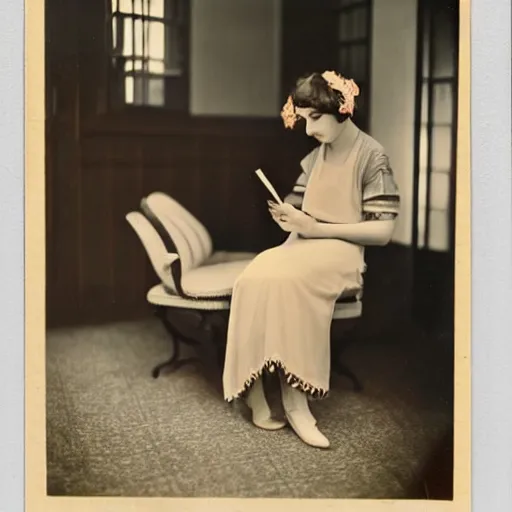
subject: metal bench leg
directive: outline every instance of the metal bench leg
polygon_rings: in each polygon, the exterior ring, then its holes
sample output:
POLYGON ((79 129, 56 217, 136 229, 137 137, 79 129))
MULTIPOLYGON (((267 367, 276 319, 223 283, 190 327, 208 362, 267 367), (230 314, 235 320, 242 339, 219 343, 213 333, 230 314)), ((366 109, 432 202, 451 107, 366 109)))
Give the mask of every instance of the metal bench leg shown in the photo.
POLYGON ((333 362, 333 370, 339 375, 344 376, 348 378, 352 381, 353 387, 355 392, 361 392, 363 389, 362 383, 358 378, 347 366, 342 363, 336 358, 333 362))
POLYGON ((190 346, 197 346, 199 343, 195 340, 179 332, 169 319, 167 315, 167 308, 161 307, 156 310, 155 314, 159 317, 170 336, 172 347, 172 354, 170 358, 154 367, 152 371, 153 378, 158 378, 162 371, 165 370, 172 372, 176 371, 185 365, 200 361, 197 357, 191 357, 183 359, 180 359, 180 342, 190 346))
POLYGON ((363 390, 363 385, 359 379, 345 364, 341 362, 341 355, 344 349, 347 345, 347 334, 353 329, 354 325, 347 322, 343 337, 336 336, 337 339, 332 339, 332 345, 331 354, 332 368, 335 374, 346 377, 352 382, 354 391, 359 392, 363 390))
POLYGON ((220 314, 217 318, 217 322, 212 323, 213 338, 213 342, 215 346, 217 364, 219 369, 221 373, 223 372, 225 359, 227 338, 227 333, 228 325, 227 321, 225 317, 220 314))

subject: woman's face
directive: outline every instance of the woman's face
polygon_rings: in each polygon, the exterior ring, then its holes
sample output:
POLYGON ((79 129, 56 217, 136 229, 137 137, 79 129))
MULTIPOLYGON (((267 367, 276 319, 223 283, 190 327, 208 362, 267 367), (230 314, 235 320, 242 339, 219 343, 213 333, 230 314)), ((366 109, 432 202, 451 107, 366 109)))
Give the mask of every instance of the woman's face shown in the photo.
POLYGON ((311 108, 296 108, 296 114, 306 121, 306 135, 313 137, 322 143, 332 143, 340 134, 342 125, 332 114, 323 114, 311 108))

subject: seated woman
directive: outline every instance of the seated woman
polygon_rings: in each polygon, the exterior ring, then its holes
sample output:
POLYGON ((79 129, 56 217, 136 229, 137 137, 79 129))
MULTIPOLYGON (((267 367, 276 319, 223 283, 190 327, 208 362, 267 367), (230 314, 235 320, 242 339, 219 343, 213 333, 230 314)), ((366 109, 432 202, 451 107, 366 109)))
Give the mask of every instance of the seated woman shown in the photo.
POLYGON ((237 279, 233 291, 223 378, 224 396, 228 402, 244 397, 252 412, 253 424, 265 429, 278 430, 287 423, 273 418, 265 397, 261 376, 266 371, 280 373, 283 406, 287 421, 302 440, 312 446, 327 448, 330 442, 319 430, 308 404, 308 398, 324 398, 328 395, 330 376, 330 329, 335 302, 343 294, 361 288, 364 269, 364 245, 386 245, 391 238, 399 205, 398 191, 388 159, 382 146, 371 137, 356 127, 351 119, 358 90, 356 83, 331 72, 315 73, 298 81, 282 112, 285 127, 291 128, 299 118, 305 121, 306 133, 321 143, 301 161, 302 171, 294 190, 303 193, 301 210, 288 203, 280 205, 269 201, 269 210, 274 220, 289 236, 285 243, 260 253, 237 279))

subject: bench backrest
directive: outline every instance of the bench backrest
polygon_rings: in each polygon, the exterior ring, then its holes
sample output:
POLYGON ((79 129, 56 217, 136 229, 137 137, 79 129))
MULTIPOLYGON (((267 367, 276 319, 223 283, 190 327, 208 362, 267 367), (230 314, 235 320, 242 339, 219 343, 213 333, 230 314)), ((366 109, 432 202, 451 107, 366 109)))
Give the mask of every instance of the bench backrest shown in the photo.
POLYGON ((156 230, 145 216, 139 212, 130 212, 125 216, 128 222, 134 230, 139 238, 149 258, 153 268, 162 283, 173 292, 177 294, 177 288, 171 273, 167 268, 169 263, 169 254, 164 243, 156 230))
POLYGON ((151 210, 158 218, 164 226, 172 239, 175 243, 177 251, 180 256, 183 272, 200 266, 212 255, 213 249, 213 245, 211 237, 206 228, 192 213, 185 208, 177 201, 165 193, 159 192, 155 192, 146 197, 146 202, 151 210))

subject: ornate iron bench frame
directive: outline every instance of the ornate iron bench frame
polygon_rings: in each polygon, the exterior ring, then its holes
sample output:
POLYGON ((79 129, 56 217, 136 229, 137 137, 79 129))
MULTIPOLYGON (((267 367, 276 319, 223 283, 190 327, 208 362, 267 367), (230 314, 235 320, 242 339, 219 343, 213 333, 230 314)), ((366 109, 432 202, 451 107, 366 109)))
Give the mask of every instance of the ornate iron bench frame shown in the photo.
MULTIPOLYGON (((152 371, 153 378, 158 378, 163 371, 173 372, 187 364, 198 362, 202 359, 215 358, 218 370, 222 372, 231 298, 230 293, 218 296, 212 296, 188 293, 183 284, 183 278, 187 272, 175 240, 179 235, 190 243, 182 229, 178 234, 179 226, 168 222, 164 224, 151 206, 153 194, 141 200, 140 211, 133 211, 127 214, 126 218, 141 240, 155 271, 161 278, 161 283, 151 288, 147 294, 147 299, 170 336, 172 351, 170 358, 155 366, 152 371), (181 310, 198 312, 199 318, 199 328, 209 332, 211 336, 210 342, 202 343, 197 339, 181 332, 169 318, 169 310, 181 310), (145 242, 145 230, 154 230, 153 236, 158 236, 166 253, 159 263, 145 242), (199 353, 202 357, 193 357, 181 358, 181 346, 200 348, 199 353)), ((361 295, 343 298, 337 301, 334 311, 331 338, 334 329, 341 326, 344 336, 351 331, 362 315, 361 295)), ((332 366, 333 372, 351 379, 355 391, 362 391, 362 385, 356 375, 345 365, 341 362, 341 353, 346 345, 336 335, 337 341, 331 344, 332 366)), ((215 272, 215 264, 233 261, 249 261, 256 255, 249 253, 219 253, 213 253, 213 259, 207 259, 197 266, 203 268, 212 262, 212 272, 215 272)), ((180 213, 180 209, 190 218, 199 223, 196 219, 175 200, 158 191, 157 196, 167 198, 177 211, 168 213, 172 216, 180 213)), ((201 223, 201 229, 206 230, 201 223)))

